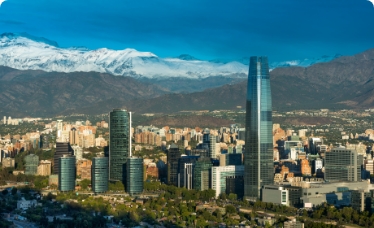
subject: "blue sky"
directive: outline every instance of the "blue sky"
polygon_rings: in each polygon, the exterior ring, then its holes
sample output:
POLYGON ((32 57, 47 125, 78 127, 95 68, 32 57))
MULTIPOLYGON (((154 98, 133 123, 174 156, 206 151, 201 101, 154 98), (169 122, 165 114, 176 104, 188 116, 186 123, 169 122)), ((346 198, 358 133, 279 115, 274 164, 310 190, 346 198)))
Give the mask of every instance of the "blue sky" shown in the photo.
POLYGON ((171 57, 186 53, 201 59, 236 59, 253 55, 267 55, 271 61, 277 61, 307 58, 338 54, 351 55, 374 47, 374 9, 372 4, 365 0, 229 0, 190 0, 186 1, 172 0, 107 0, 103 1, 93 0, 7 0, 0 8, 0 32, 26 32, 35 36, 41 36, 57 42, 61 47, 84 46, 93 49, 104 47, 115 49, 134 48, 141 51, 150 51, 161 57, 171 57))

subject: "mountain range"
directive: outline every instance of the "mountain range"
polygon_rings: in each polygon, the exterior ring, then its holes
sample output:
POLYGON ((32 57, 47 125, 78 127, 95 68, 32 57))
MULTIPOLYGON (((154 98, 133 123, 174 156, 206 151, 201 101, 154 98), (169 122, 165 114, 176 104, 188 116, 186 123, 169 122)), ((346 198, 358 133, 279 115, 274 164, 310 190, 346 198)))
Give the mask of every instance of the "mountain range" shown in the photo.
MULTIPOLYGON (((130 72, 139 67, 139 60, 147 69, 149 61, 153 62, 149 67, 156 66, 157 62, 166 63, 176 62, 183 63, 178 72, 182 72, 197 61, 204 62, 198 64, 216 64, 227 67, 227 63, 216 63, 198 60, 186 54, 172 60, 159 58, 151 53, 142 53, 131 50, 117 51, 105 49, 92 51, 81 48, 66 49, 60 48, 55 42, 44 39, 10 34, 3 34, 0 38, 0 65, 5 65, 0 68, 0 113, 14 117, 27 115, 34 116, 42 116, 65 115, 74 113, 91 114, 107 113, 114 108, 126 108, 137 113, 167 113, 191 110, 235 109, 239 106, 245 109, 245 102, 247 83, 245 79, 247 73, 231 71, 229 75, 209 75, 209 69, 205 69, 207 73, 197 77, 182 77, 169 77, 165 75, 160 78, 155 74, 146 77, 137 72, 115 76, 106 68, 104 72, 95 72, 96 68, 89 72, 81 72, 78 63, 84 55, 88 63, 102 67, 112 65, 126 59, 133 63, 129 69, 122 72, 130 72), (58 72, 59 68, 54 69, 52 66, 56 67, 69 66, 73 72, 58 72), (202 91, 202 83, 208 88, 202 91), (78 53, 75 57, 70 56, 71 53, 78 53), (27 70, 13 69, 19 67, 27 70), (127 53, 127 57, 119 55, 127 53), (180 89, 170 89, 176 86, 180 89), (40 49, 43 44, 45 49, 40 49), (170 84, 169 88, 164 84, 170 84), (14 64, 13 68, 8 66, 14 64), (67 61, 71 57, 71 62, 67 61)), ((336 109, 351 108, 372 108, 374 104, 374 48, 362 53, 352 56, 336 56, 327 62, 319 62, 307 67, 294 66, 274 68, 270 73, 272 92, 273 110, 317 109, 322 108, 336 109)), ((244 65, 247 72, 248 66, 239 62, 230 65, 244 65)))
MULTIPOLYGON (((122 50, 112 50, 105 48, 92 50, 82 47, 60 48, 57 42, 42 38, 37 37, 24 33, 5 33, 0 35, 0 65, 10 67, 21 70, 41 70, 49 72, 62 72, 66 73, 77 72, 95 72, 106 73, 119 76, 127 76, 139 79, 144 82, 160 85, 171 92, 184 93, 201 91, 205 89, 217 87, 242 81, 247 77, 249 58, 244 58, 229 61, 216 59, 211 61, 203 61, 187 54, 183 54, 177 57, 171 58, 161 58, 150 52, 142 52, 129 48, 122 50), (176 83, 176 77, 183 82, 176 83)), ((271 68, 293 66, 301 66, 305 67, 320 62, 326 62, 338 57, 338 55, 334 56, 325 56, 313 59, 296 60, 270 63, 271 68)))

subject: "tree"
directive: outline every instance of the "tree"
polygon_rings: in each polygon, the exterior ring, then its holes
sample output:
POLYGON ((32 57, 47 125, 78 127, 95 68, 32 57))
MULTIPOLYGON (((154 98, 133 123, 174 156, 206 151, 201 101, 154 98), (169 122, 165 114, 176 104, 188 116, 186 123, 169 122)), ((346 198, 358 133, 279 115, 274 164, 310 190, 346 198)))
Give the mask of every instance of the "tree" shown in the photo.
POLYGON ((232 205, 228 205, 224 208, 226 208, 226 214, 232 214, 236 213, 236 208, 232 205))
POLYGON ((79 185, 80 185, 82 190, 87 190, 89 185, 91 184, 91 181, 87 179, 82 180, 80 183, 79 181, 79 185))

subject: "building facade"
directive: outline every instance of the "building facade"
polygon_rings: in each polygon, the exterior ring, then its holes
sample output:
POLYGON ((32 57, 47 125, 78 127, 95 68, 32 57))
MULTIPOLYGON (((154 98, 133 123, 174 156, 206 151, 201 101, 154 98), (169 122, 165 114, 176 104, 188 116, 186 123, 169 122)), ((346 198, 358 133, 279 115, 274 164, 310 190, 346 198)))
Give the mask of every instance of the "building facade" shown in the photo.
POLYGON ((173 143, 167 151, 167 183, 171 185, 178 186, 178 162, 181 155, 180 151, 177 145, 173 143))
POLYGON ((54 156, 53 172, 54 174, 58 174, 59 172, 59 159, 65 155, 73 155, 74 152, 72 148, 68 142, 56 142, 56 150, 54 156))
POLYGON ((33 154, 28 154, 30 155, 25 156, 24 160, 25 162, 25 174, 28 175, 36 175, 38 170, 39 161, 39 157, 37 155, 33 154))
POLYGON ((338 147, 340 148, 334 148, 329 152, 325 152, 325 180, 330 182, 335 181, 361 181, 361 164, 359 164, 359 160, 357 152, 354 150, 338 147))
POLYGON ((92 191, 96 193, 102 193, 108 191, 109 175, 108 168, 109 170, 109 161, 107 157, 94 157, 92 160, 92 171, 91 175, 92 187, 92 191))
POLYGON ((137 194, 141 194, 143 191, 143 174, 144 170, 143 165, 143 158, 139 157, 130 157, 127 162, 126 165, 127 174, 125 190, 131 195, 137 194))
POLYGON ((212 169, 212 189, 215 190, 216 196, 217 197, 222 193, 226 193, 226 178, 228 177, 243 176, 244 172, 244 166, 213 166, 212 169))
POLYGON ((109 149, 109 180, 122 181, 125 185, 126 181, 126 171, 125 167, 127 160, 130 155, 131 141, 130 123, 131 119, 131 113, 125 110, 119 109, 114 109, 109 115, 109 136, 110 140, 109 149))
POLYGON ((61 191, 71 191, 75 190, 76 173, 76 169, 75 164, 76 166, 76 161, 75 156, 69 155, 63 155, 65 156, 59 158, 59 163, 58 184, 58 189, 61 191))
POLYGON ((262 185, 268 185, 273 183, 274 168, 273 167, 273 155, 272 112, 272 105, 269 72, 268 61, 267 57, 251 57, 248 78, 246 109, 246 129, 244 163, 245 170, 244 179, 244 194, 246 199, 253 201, 260 199, 261 189, 262 185))
POLYGON ((210 180, 211 173, 211 169, 213 165, 210 158, 202 157, 201 156, 195 164, 195 167, 193 175, 193 188, 200 191, 207 190, 209 189, 211 185, 210 180))

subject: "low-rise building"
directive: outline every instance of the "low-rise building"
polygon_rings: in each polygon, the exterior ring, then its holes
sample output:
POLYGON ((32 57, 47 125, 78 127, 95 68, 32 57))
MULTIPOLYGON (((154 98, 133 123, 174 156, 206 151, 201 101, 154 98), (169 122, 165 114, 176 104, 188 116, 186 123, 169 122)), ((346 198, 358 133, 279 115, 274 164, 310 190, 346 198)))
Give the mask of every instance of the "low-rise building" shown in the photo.
POLYGON ((17 201, 17 209, 22 210, 26 210, 37 205, 37 201, 35 200, 25 200, 23 197, 22 199, 17 201))

